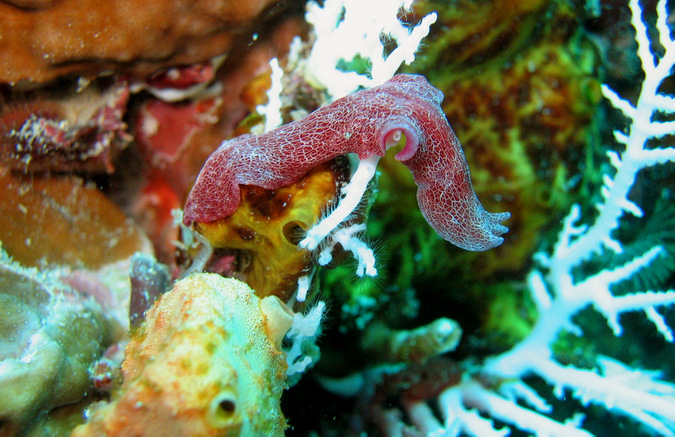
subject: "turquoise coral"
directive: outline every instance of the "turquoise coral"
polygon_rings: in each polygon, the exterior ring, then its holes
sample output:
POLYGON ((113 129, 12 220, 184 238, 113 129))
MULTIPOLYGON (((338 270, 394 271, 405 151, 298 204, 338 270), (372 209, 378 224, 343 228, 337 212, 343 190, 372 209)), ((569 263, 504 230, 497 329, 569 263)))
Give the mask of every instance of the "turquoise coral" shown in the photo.
POLYGON ((292 312, 274 295, 259 299, 247 285, 235 279, 225 278, 215 274, 199 273, 178 281, 172 290, 163 295, 147 313, 143 324, 132 333, 123 365, 124 383, 113 395, 113 401, 92 411, 88 423, 76 429, 73 436, 143 435, 152 436, 170 435, 177 436, 282 436, 286 425, 279 403, 286 379, 286 356, 281 350, 281 340, 293 322, 292 312))

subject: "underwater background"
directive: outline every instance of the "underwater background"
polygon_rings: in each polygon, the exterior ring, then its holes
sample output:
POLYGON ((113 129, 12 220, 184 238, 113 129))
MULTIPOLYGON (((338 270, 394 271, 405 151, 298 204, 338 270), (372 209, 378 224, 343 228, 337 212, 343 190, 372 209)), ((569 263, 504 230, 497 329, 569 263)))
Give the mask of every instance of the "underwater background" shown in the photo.
MULTIPOLYGON (((650 0, 338 1, 136 1, 5 0, 0 9, 0 436, 87 435, 557 435, 675 435, 674 311, 675 291, 674 125, 672 4, 650 0), (329 216, 356 186, 355 172, 367 159, 359 148, 320 159, 289 184, 239 179, 236 212, 203 220, 200 209, 224 190, 223 174, 261 168, 270 160, 281 170, 300 165, 291 147, 270 157, 272 146, 298 139, 277 126, 300 120, 319 108, 341 108, 343 95, 386 84, 394 73, 422 75, 445 96, 440 106, 461 145, 475 193, 487 212, 510 212, 502 242, 485 251, 467 251, 443 239, 419 209, 417 197, 420 176, 397 162, 414 134, 404 129, 377 164, 377 175, 365 181, 351 213, 313 249, 302 244, 314 225, 329 216), (223 160, 211 171, 205 163, 224 141, 249 134, 271 139, 233 163, 223 160), (203 167, 209 190, 190 193, 203 167), (197 211, 184 220, 186 201, 197 211)), ((347 118, 372 117, 361 129, 379 133, 375 118, 391 109, 362 99, 348 117, 319 119, 317 132, 337 132, 347 118)), ((320 150, 331 138, 325 135, 310 145, 320 150)), ((446 161, 425 163, 434 173, 446 161)), ((250 140, 223 143, 232 150, 250 140)))

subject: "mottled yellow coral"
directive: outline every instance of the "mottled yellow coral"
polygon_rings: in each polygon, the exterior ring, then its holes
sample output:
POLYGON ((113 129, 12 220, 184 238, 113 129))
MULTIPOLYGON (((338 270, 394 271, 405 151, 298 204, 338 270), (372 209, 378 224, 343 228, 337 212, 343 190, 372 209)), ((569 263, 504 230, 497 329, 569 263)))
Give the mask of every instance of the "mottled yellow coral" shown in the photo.
POLYGON ((145 323, 132 335, 123 365, 125 381, 111 403, 93 412, 88 423, 75 429, 74 436, 248 436, 281 436, 287 424, 280 408, 280 399, 285 383, 287 365, 284 353, 280 350, 281 340, 292 324, 293 315, 283 302, 273 295, 260 300, 245 283, 213 274, 202 273, 192 275, 176 283, 173 290, 167 293, 147 312, 145 323))
MULTIPOLYGON (((349 177, 350 167, 346 159, 338 158, 313 168, 298 182, 281 188, 270 190, 250 185, 241 186, 241 202, 237 210, 230 216, 212 222, 195 224, 195 228, 214 248, 238 251, 240 261, 232 274, 243 280, 256 291, 257 296, 275 295, 287 302, 298 288, 298 278, 308 275, 313 270, 314 262, 308 250, 300 250, 297 245, 310 227, 320 219, 323 213, 331 208, 342 186, 349 177)), ((207 271, 212 271, 207 264, 207 271)))

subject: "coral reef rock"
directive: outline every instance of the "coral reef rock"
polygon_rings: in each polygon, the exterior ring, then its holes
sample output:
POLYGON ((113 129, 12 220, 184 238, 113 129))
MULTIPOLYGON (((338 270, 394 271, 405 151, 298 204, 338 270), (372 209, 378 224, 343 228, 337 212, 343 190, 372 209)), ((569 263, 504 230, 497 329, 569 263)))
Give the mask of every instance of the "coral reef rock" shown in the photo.
POLYGON ((16 170, 27 172, 51 171, 58 174, 71 171, 112 173, 114 169, 113 162, 120 151, 126 147, 132 139, 123 120, 130 94, 129 86, 125 80, 116 80, 111 86, 88 86, 82 90, 63 95, 64 91, 60 89, 57 97, 46 92, 7 97, 5 101, 0 101, 0 162, 16 170))
POLYGON ((124 383, 114 396, 111 403, 92 412, 88 423, 76 429, 73 436, 120 435, 180 436, 185 435, 215 436, 252 435, 282 436, 286 423, 280 409, 280 399, 285 383, 287 365, 285 355, 281 350, 281 341, 293 322, 292 312, 275 296, 260 299, 242 282, 212 274, 194 274, 176 283, 173 290, 167 293, 147 312, 144 324, 132 334, 123 365, 124 383))
POLYGON ((0 33, 3 37, 0 44, 0 82, 10 83, 27 82, 45 82, 68 73, 93 75, 112 70, 124 69, 139 76, 144 76, 166 67, 193 64, 227 52, 232 47, 235 37, 246 31, 253 20, 271 4, 284 3, 265 0, 240 1, 236 0, 163 1, 154 1, 151 5, 131 0, 117 0, 106 2, 93 0, 77 1, 29 2, 14 0, 0 1, 0 33))
POLYGON ((59 266, 97 270, 111 263, 127 260, 136 252, 151 253, 152 249, 146 237, 124 213, 92 184, 84 182, 76 177, 50 177, 40 178, 13 174, 9 169, 0 167, 0 186, 2 193, 0 200, 0 239, 5 249, 17 262, 30 267, 59 266))

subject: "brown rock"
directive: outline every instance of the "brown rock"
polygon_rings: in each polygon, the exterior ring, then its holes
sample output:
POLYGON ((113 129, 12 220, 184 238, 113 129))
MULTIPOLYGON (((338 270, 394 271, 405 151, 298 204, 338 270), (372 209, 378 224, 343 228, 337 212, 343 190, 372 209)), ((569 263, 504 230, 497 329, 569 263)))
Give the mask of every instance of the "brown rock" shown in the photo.
POLYGON ((73 177, 45 178, 23 177, 11 174, 7 169, 0 168, 0 188, 2 192, 0 199, 0 240, 4 249, 17 261, 26 266, 52 266, 65 265, 73 268, 98 269, 107 264, 126 259, 136 252, 150 252, 148 240, 123 213, 95 187, 84 183, 80 179, 73 177))
POLYGON ((208 59, 229 50, 235 37, 250 29, 252 21, 271 4, 285 3, 269 0, 160 0, 149 2, 126 0, 99 1, 95 0, 29 1, 10 0, 0 4, 0 82, 15 84, 23 82, 45 82, 67 73, 92 75, 111 70, 125 70, 143 76, 165 67, 190 64, 208 59))

